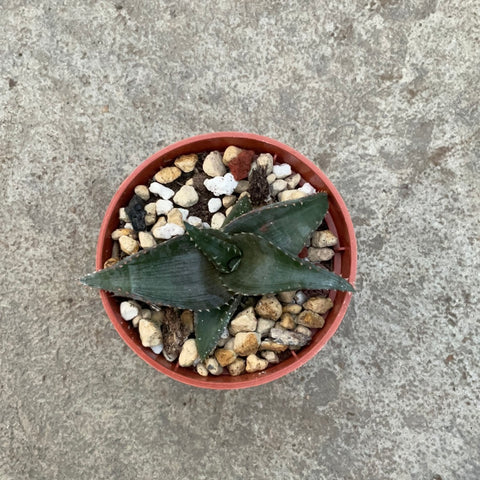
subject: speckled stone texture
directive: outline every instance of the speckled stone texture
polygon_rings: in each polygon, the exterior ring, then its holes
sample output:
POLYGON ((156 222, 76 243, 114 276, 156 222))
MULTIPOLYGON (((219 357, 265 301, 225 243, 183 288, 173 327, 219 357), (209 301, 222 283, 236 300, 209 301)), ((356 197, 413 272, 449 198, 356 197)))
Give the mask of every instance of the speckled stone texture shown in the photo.
POLYGON ((479 296, 480 218, 479 1, 465 0, 280 2, 107 0, 1 0, 0 5, 0 110, 1 246, 0 319, 0 479, 201 479, 478 480, 480 476, 479 296), (338 332, 314 360, 281 380, 251 390, 223 392, 197 390, 172 381, 140 361, 124 344, 107 319, 96 292, 80 287, 76 279, 94 268, 95 241, 103 214, 116 187, 139 162, 163 146, 194 134, 223 130, 249 131, 270 136, 296 148, 317 163, 335 183, 351 211, 359 242, 359 274, 354 301, 338 332))

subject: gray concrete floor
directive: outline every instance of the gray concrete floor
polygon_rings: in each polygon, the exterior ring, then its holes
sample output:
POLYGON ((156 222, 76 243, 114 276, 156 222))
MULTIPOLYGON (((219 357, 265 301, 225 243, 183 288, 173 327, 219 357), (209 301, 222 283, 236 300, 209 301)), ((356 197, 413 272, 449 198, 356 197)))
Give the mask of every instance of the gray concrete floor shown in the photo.
POLYGON ((1 289, 0 479, 34 479, 316 479, 475 480, 480 479, 479 294, 480 212, 479 1, 465 0, 281 2, 106 0, 1 0, 0 5, 0 57, 1 289), (249 131, 273 137, 296 148, 317 163, 335 183, 351 211, 359 242, 358 292, 340 330, 313 361, 279 381, 250 390, 221 392, 194 389, 170 380, 142 362, 122 342, 107 319, 96 292, 78 286, 77 278, 93 269, 96 238, 104 210, 117 186, 139 162, 163 146, 194 134, 225 130, 249 131))

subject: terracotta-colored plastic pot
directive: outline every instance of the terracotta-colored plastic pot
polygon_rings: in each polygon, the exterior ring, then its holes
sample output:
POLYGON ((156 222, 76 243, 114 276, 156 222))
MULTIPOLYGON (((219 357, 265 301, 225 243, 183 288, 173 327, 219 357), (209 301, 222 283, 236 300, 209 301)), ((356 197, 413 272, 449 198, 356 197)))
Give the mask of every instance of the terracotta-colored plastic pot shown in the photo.
MULTIPOLYGON (((111 255, 112 247, 111 233, 118 227, 118 214, 119 208, 126 206, 133 195, 135 186, 147 183, 161 167, 168 164, 180 155, 185 154, 216 150, 222 151, 230 145, 252 150, 258 153, 272 153, 278 163, 287 163, 307 181, 317 188, 329 193, 329 209, 325 219, 330 230, 334 232, 339 239, 334 259, 334 271, 353 284, 356 276, 357 250, 353 226, 345 204, 335 187, 320 169, 305 157, 293 149, 275 140, 258 135, 234 132, 222 132, 196 136, 173 144, 155 153, 138 166, 121 185, 111 200, 102 223, 96 252, 96 268, 100 270, 111 255)), ((192 386, 213 389, 236 389, 257 386, 277 379, 298 368, 318 353, 338 328, 345 314, 351 298, 351 293, 341 292, 331 292, 331 297, 335 304, 326 317, 324 327, 316 332, 311 343, 278 365, 268 367, 265 371, 233 377, 228 375, 202 377, 192 370, 181 367, 164 359, 163 354, 157 355, 149 348, 145 348, 141 344, 137 330, 120 316, 118 299, 102 290, 100 294, 106 312, 118 333, 133 351, 149 364, 169 377, 192 386)))

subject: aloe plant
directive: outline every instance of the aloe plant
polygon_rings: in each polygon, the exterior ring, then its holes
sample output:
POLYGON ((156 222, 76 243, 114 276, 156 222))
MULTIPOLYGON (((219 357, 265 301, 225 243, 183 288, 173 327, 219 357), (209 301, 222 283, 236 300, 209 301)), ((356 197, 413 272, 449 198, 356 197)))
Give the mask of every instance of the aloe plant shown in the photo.
POLYGON ((242 296, 261 295, 299 289, 328 289, 346 291, 353 291, 353 287, 343 278, 298 256, 310 236, 320 225, 328 209, 328 198, 326 193, 318 193, 309 197, 272 204, 253 210, 247 195, 239 200, 230 213, 220 230, 200 229, 185 223, 186 234, 166 241, 151 249, 145 250, 124 259, 113 266, 85 276, 82 280, 84 284, 111 292, 117 295, 142 301, 152 305, 164 305, 193 310, 195 314, 195 335, 199 354, 203 359, 210 354, 240 303, 242 296))

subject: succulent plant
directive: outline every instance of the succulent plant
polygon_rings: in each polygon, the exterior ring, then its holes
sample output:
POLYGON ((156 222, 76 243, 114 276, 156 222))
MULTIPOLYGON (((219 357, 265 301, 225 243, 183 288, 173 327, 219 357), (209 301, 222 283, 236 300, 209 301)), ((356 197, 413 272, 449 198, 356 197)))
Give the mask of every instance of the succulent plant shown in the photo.
POLYGON ((274 203, 254 210, 247 195, 235 204, 220 230, 197 228, 185 222, 185 234, 166 241, 156 246, 125 258, 112 266, 85 276, 82 280, 84 284, 111 292, 116 295, 136 299, 152 305, 164 305, 193 310, 195 314, 195 336, 199 354, 203 359, 210 354, 240 303, 242 296, 261 295, 299 289, 326 289, 346 291, 353 291, 353 287, 343 278, 298 256, 313 232, 320 226, 328 209, 328 195, 322 192, 304 198, 274 203))

